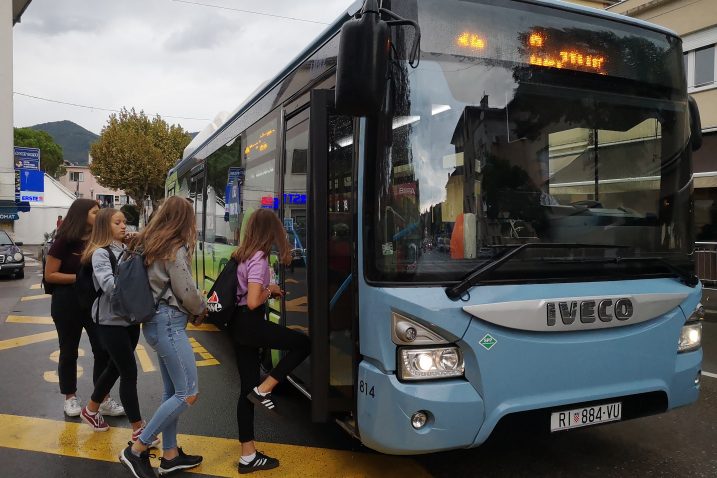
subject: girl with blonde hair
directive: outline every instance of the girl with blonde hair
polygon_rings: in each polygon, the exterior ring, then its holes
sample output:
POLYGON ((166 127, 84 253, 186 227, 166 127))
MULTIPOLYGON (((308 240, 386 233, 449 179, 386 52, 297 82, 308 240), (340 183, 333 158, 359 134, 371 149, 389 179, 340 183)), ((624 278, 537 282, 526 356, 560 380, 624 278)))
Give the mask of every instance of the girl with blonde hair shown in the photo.
POLYGON ((260 209, 253 213, 248 221, 242 243, 232 256, 238 262, 237 312, 230 324, 230 330, 235 349, 241 383, 237 409, 238 428, 242 451, 238 469, 241 474, 279 467, 279 461, 256 450, 254 438, 254 404, 268 411, 277 412, 271 393, 278 384, 310 354, 310 341, 306 335, 266 320, 266 301, 271 297, 280 298, 285 294, 278 285, 270 283, 271 272, 268 260, 273 246, 277 245, 280 261, 287 266, 291 263, 290 247, 283 225, 275 213, 267 209, 260 209), (260 385, 259 349, 264 347, 288 351, 260 385))
POLYGON ((124 241, 126 237, 126 219, 123 213, 115 209, 108 208, 100 210, 97 215, 92 233, 81 259, 83 265, 91 267, 94 288, 99 294, 92 307, 92 314, 100 341, 110 357, 110 362, 97 380, 91 399, 81 412, 81 419, 96 431, 105 431, 109 428, 100 410, 100 402, 109 392, 116 380, 120 379, 120 397, 133 431, 131 440, 136 441, 142 430, 143 422, 141 416, 137 391, 137 367, 134 353, 139 339, 140 331, 140 324, 132 325, 126 320, 113 314, 110 307, 110 296, 114 287, 114 276, 118 262, 125 250, 124 241))
POLYGON ((162 403, 133 444, 124 449, 119 460, 127 466, 136 478, 151 478, 155 476, 149 460, 149 448, 162 432, 163 451, 158 472, 162 475, 199 466, 203 457, 185 454, 177 443, 177 428, 179 416, 197 401, 198 391, 197 369, 194 354, 186 332, 187 323, 191 320, 195 324, 200 324, 206 314, 206 305, 203 295, 197 290, 191 272, 190 265, 196 239, 196 221, 192 206, 185 198, 174 196, 166 200, 143 231, 133 239, 131 246, 141 251, 147 267, 148 277, 154 298, 159 304, 157 312, 153 318, 143 324, 143 334, 148 344, 156 351, 164 387, 162 403))

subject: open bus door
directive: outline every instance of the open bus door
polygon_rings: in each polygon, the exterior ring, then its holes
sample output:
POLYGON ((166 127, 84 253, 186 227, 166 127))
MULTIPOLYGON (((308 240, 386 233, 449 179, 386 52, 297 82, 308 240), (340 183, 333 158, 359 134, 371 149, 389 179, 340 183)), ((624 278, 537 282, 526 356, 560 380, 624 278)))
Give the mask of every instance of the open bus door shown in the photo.
POLYGON ((311 94, 310 119, 310 150, 308 192, 307 240, 309 329, 311 341, 311 376, 312 420, 327 421, 333 416, 350 414, 355 408, 356 345, 357 338, 354 245, 356 241, 354 161, 354 131, 352 118, 338 115, 334 112, 334 90, 313 90, 311 94))

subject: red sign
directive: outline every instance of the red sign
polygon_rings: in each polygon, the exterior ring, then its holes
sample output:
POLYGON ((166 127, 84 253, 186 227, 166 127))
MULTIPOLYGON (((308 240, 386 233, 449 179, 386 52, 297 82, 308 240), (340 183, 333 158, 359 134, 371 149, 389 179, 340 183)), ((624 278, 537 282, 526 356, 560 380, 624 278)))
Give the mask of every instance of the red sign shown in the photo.
POLYGON ((416 197, 416 182, 409 182, 411 183, 406 183, 393 186, 393 195, 396 197, 400 197, 404 196, 411 197, 416 197))

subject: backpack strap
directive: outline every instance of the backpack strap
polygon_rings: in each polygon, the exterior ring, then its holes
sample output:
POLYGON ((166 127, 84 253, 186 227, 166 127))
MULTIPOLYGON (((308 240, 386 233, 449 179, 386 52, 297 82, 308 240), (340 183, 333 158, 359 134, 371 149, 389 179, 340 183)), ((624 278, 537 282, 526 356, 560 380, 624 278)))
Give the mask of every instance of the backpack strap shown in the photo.
POLYGON ((161 291, 160 294, 155 302, 155 308, 156 310, 159 306, 160 302, 171 286, 171 281, 167 281, 167 282, 161 291))
MULTIPOLYGON (((113 275, 117 275, 117 260, 114 255, 112 251, 110 246, 106 246, 102 248, 108 252, 108 254, 110 263, 113 275)), ((100 307, 99 300, 101 296, 102 296, 104 292, 101 287, 96 291, 97 309, 95 316, 95 321, 99 326, 99 311, 100 307)))

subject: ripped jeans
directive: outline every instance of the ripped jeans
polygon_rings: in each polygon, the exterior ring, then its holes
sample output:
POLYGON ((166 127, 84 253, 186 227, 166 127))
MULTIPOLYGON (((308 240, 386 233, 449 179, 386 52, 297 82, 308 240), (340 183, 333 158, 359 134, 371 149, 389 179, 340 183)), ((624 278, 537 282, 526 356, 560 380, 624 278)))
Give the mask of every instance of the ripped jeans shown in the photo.
POLYGON ((194 353, 186 333, 187 315, 175 308, 162 303, 155 316, 143 325, 144 338, 157 354, 164 387, 163 402, 146 425, 138 440, 148 446, 158 434, 162 433, 162 449, 167 450, 177 447, 177 430, 178 418, 189 406, 186 399, 198 393, 197 372, 194 353))

